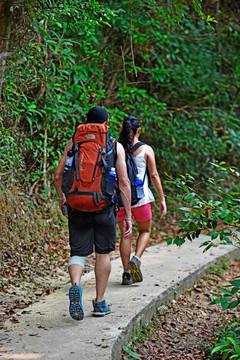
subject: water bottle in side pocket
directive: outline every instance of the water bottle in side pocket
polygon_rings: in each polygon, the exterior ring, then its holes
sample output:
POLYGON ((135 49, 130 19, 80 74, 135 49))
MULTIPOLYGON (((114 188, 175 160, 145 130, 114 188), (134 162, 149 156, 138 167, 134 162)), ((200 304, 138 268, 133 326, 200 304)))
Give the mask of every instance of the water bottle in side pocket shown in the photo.
POLYGON ((145 196, 144 193, 143 185, 143 181, 140 175, 138 173, 136 176, 135 183, 137 195, 138 199, 140 199, 144 197, 145 196))
POLYGON ((67 155, 65 165, 64 170, 68 170, 72 167, 74 152, 73 154, 73 150, 69 150, 67 153, 67 155))
POLYGON ((115 187, 116 181, 116 172, 114 167, 112 167, 108 174, 108 177, 106 190, 107 194, 112 195, 113 195, 115 187))
POLYGON ((67 156, 64 168, 63 169, 63 176, 62 189, 65 195, 66 194, 67 194, 71 188, 73 183, 74 177, 74 162, 73 164, 74 156, 74 152, 73 150, 69 150, 67 153, 67 156))

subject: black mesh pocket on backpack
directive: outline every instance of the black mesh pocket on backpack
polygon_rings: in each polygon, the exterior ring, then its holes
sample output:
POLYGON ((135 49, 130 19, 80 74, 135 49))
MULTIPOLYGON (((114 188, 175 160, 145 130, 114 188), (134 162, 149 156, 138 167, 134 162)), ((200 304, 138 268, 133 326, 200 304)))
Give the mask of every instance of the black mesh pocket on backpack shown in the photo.
POLYGON ((62 190, 66 195, 69 192, 73 185, 74 177, 74 168, 72 167, 70 167, 66 169, 66 165, 63 174, 62 190))

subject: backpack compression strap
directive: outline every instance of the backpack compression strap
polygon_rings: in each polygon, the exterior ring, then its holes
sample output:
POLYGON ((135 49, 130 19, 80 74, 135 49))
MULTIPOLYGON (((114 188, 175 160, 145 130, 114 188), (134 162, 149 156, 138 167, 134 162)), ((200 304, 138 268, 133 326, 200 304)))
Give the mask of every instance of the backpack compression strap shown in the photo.
POLYGON ((79 155, 79 148, 83 143, 90 142, 88 141, 84 141, 74 144, 73 148, 74 150, 75 165, 76 175, 76 179, 78 180, 80 179, 79 162, 78 163, 79 155))

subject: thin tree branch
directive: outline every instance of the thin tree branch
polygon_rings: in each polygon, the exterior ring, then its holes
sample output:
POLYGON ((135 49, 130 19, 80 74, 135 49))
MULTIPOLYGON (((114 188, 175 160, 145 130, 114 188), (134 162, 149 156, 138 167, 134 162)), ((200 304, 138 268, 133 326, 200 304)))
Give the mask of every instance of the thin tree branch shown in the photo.
POLYGON ((120 46, 121 50, 123 65, 123 71, 124 73, 125 85, 127 80, 126 76, 125 61, 124 52, 122 46, 120 46))

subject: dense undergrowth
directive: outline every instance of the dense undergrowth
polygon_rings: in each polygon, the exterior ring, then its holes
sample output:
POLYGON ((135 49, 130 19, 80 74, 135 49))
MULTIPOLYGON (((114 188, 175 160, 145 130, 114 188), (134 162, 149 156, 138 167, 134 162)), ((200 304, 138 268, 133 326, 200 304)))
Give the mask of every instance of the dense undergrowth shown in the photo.
POLYGON ((68 238, 66 221, 61 214, 55 203, 51 200, 44 202, 39 202, 37 198, 29 198, 25 193, 14 187, 1 189, 0 200, 0 223, 1 273, 1 286, 2 290, 9 285, 16 285, 22 281, 30 281, 37 276, 43 277, 47 275, 54 274, 58 268, 65 266, 69 256, 68 238))
MULTIPOLYGON (((165 180, 165 172, 175 177, 187 172, 201 182, 210 176, 217 177, 215 169, 209 165, 211 160, 225 161, 228 165, 239 166, 239 79, 239 24, 240 9, 237 1, 205 1, 203 7, 205 13, 218 19, 211 26, 202 17, 199 0, 163 2, 160 6, 157 1, 72 1, 31 1, 21 2, 21 6, 14 0, 9 24, 11 31, 3 85, 2 102, 0 106, 0 147, 1 151, 0 172, 4 180, 25 188, 28 193, 34 192, 37 186, 43 194, 50 194, 54 171, 66 142, 72 135, 77 124, 83 122, 88 108, 96 104, 105 106, 110 114, 109 122, 113 135, 117 137, 124 117, 131 113, 139 117, 142 127, 142 140, 150 144, 154 149, 161 177, 165 180)), ((165 184, 165 193, 171 192, 165 184)))

